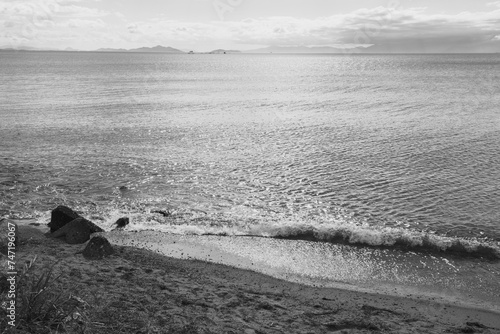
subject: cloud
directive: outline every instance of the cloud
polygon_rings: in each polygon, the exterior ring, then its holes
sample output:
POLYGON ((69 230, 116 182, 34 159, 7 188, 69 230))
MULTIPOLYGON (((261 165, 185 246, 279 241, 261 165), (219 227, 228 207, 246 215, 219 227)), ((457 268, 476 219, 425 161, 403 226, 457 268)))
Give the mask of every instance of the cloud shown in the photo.
POLYGON ((134 23, 129 32, 136 35, 142 34, 146 40, 187 41, 209 40, 258 45, 347 45, 384 45, 394 47, 398 44, 407 48, 413 45, 421 47, 422 51, 431 51, 437 47, 450 50, 459 46, 463 48, 495 40, 500 34, 500 8, 489 12, 465 12, 454 15, 432 15, 426 13, 426 8, 396 8, 377 7, 371 9, 362 9, 343 15, 336 15, 314 19, 304 19, 289 17, 273 17, 248 19, 241 21, 218 21, 207 23, 200 23, 154 20, 134 23))
POLYGON ((81 0, 42 0, 38 2, 23 0, 4 0, 0 5, 0 26, 4 28, 0 35, 0 45, 14 41, 20 44, 20 39, 31 40, 40 43, 56 43, 59 35, 59 40, 83 40, 92 41, 96 47, 106 47, 109 41, 125 47, 133 47, 151 44, 173 45, 178 47, 214 44, 275 45, 285 46, 308 45, 343 45, 347 46, 359 45, 379 47, 381 51, 444 52, 460 52, 488 50, 499 52, 500 20, 500 1, 490 2, 491 10, 480 12, 464 12, 456 14, 430 14, 424 7, 402 8, 377 7, 312 19, 280 16, 247 19, 240 21, 191 22, 156 18, 132 21, 116 11, 112 13, 85 6, 81 0))
POLYGON ((500 8, 492 11, 475 13, 465 12, 454 15, 428 15, 425 8, 392 9, 394 8, 377 7, 372 9, 361 9, 345 15, 336 15, 313 20, 289 18, 266 18, 237 24, 233 27, 234 37, 239 43, 254 44, 299 45, 363 44, 368 45, 427 45, 432 48, 441 44, 449 47, 470 46, 490 41, 500 34, 500 8))
POLYGON ((104 28, 106 25, 103 20, 99 19, 95 20, 89 20, 76 18, 74 19, 67 20, 59 24, 58 23, 58 27, 65 28, 88 28, 92 29, 99 28, 104 28))
POLYGON ((95 8, 91 8, 79 5, 82 0, 42 0, 38 1, 18 0, 14 1, 10 0, 5 0, 0 3, 0 25, 5 28, 0 34, 0 45, 14 46, 21 44, 30 43, 48 46, 52 43, 57 43, 61 40, 68 40, 70 36, 75 39, 80 38, 84 38, 90 32, 86 29, 103 29, 106 25, 102 18, 109 16, 109 13, 95 8), (73 28, 69 30, 66 28, 73 28))
MULTIPOLYGON (((500 34, 500 9, 488 12, 481 12, 477 13, 465 12, 454 15, 427 15, 425 8, 413 8, 397 10, 391 10, 379 7, 371 10, 354 13, 346 17, 343 26, 345 27, 338 34, 341 42, 346 43, 356 40, 369 44, 373 44, 377 46, 389 46, 393 47, 404 46, 400 51, 410 48, 414 51, 431 52, 463 52, 472 51, 480 45, 484 45, 493 40, 494 36, 500 34), (411 48, 418 45, 418 48, 411 48)), ((325 27, 324 34, 332 27, 325 27)))

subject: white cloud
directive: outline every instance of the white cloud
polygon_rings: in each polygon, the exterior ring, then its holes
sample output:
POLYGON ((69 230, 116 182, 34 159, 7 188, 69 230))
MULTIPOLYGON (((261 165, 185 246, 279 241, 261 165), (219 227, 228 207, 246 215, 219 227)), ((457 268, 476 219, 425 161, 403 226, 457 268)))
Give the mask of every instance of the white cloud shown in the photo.
MULTIPOLYGON (((414 8, 398 10, 391 10, 379 7, 372 10, 357 11, 344 18, 343 28, 338 34, 343 42, 348 42, 361 34, 370 43, 376 43, 392 42, 400 40, 418 40, 422 42, 427 40, 442 39, 444 43, 447 38, 455 38, 460 36, 464 39, 488 39, 496 32, 500 32, 500 10, 489 12, 474 13, 466 12, 455 15, 427 15, 424 8, 414 8)), ((325 26, 323 32, 328 32, 339 27, 325 26)))
POLYGON ((106 47, 110 40, 123 47, 132 47, 153 44, 159 44, 176 46, 204 44, 233 44, 238 43, 248 45, 360 45, 423 45, 430 48, 442 45, 475 45, 479 43, 498 42, 500 34, 500 1, 490 3, 494 10, 479 12, 464 12, 452 15, 436 14, 428 14, 427 8, 391 8, 379 7, 354 11, 350 13, 312 19, 285 17, 252 18, 241 21, 186 22, 158 18, 139 21, 127 21, 125 16, 116 12, 108 12, 84 6, 82 0, 44 0, 37 2, 25 0, 11 1, 4 0, 0 5, 0 25, 4 31, 0 33, 0 45, 29 40, 39 43, 57 43, 57 37, 61 40, 86 40, 98 47, 106 47))
POLYGON ((33 41, 39 43, 47 43, 47 36, 53 36, 60 35, 63 39, 68 32, 63 29, 71 26, 75 28, 84 27, 102 28, 104 23, 100 18, 107 16, 106 12, 97 9, 76 5, 81 0, 44 0, 36 1, 19 0, 15 1, 4 1, 0 3, 0 25, 6 27, 5 31, 0 34, 0 45, 10 45, 15 46, 15 44, 33 41))
POLYGON ((425 8, 394 9, 390 8, 378 7, 371 9, 362 9, 343 15, 337 15, 313 19, 301 19, 290 17, 274 17, 251 19, 237 22, 225 21, 206 23, 195 23, 155 20, 134 23, 128 30, 134 34, 141 34, 148 40, 154 39, 171 41, 222 40, 244 44, 267 45, 327 45, 378 44, 382 45, 399 43, 408 44, 423 44, 436 45, 440 43, 451 44, 468 44, 489 41, 500 34, 500 9, 494 11, 473 13, 465 12, 454 15, 428 15, 425 8))
POLYGON ((100 19, 96 19, 92 20, 75 18, 76 19, 70 19, 58 24, 58 27, 65 28, 92 28, 90 29, 99 28, 103 28, 107 25, 100 19))

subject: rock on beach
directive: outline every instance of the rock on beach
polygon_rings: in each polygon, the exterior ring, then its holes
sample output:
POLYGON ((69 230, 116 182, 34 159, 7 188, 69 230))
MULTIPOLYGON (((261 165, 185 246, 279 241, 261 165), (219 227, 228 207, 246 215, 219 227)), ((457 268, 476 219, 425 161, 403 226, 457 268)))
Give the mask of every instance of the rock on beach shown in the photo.
POLYGON ((108 256, 114 254, 113 248, 109 242, 105 237, 101 236, 95 236, 89 241, 87 245, 84 249, 82 253, 85 258, 90 259, 101 259, 108 256))
POLYGON ((50 232, 49 237, 57 238, 64 237, 65 241, 70 244, 79 244, 84 243, 89 240, 92 233, 105 231, 90 221, 82 217, 70 208, 62 205, 51 211, 51 220, 48 225, 50 228, 50 232))
POLYGON ((79 244, 84 243, 90 239, 90 234, 98 232, 104 232, 101 228, 84 218, 80 217, 73 220, 49 235, 49 237, 58 238, 63 236, 68 244, 79 244))
POLYGON ((81 216, 70 208, 62 205, 61 205, 53 209, 51 213, 51 220, 48 225, 50 228, 50 232, 52 233, 56 231, 62 227, 75 219, 81 216))

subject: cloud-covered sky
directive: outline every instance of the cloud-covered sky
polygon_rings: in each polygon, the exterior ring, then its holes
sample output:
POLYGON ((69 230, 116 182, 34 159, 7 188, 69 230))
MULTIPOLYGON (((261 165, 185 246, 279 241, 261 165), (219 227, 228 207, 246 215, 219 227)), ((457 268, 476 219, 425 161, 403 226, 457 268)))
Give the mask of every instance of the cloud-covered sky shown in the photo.
POLYGON ((347 1, 325 0, 0 0, 0 47, 26 46, 63 49, 68 47, 84 50, 89 50, 103 47, 126 48, 161 45, 199 51, 208 51, 216 48, 251 49, 272 45, 287 46, 330 46, 345 47, 374 45, 382 52, 500 52, 500 1, 466 0, 351 0, 347 1))

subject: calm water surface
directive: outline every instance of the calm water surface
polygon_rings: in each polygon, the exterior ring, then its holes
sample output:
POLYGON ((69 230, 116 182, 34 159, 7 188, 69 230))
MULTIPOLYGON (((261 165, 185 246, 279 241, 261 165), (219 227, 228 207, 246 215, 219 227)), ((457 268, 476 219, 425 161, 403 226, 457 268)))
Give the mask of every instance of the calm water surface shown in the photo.
POLYGON ((226 213, 236 208, 252 215, 266 215, 270 212, 311 214, 339 212, 374 225, 400 225, 452 235, 500 238, 500 176, 499 55, 173 55, 100 53, 39 53, 0 53, 1 125, 1 211, 4 215, 31 214, 49 209, 62 199, 73 205, 155 205, 185 206, 211 212, 226 213))

